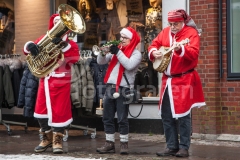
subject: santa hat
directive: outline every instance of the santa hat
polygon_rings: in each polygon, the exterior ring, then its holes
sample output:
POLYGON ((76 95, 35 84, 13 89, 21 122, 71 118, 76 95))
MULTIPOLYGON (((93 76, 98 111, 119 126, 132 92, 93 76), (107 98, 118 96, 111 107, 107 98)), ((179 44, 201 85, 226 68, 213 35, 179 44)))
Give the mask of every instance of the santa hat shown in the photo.
POLYGON ((53 20, 53 24, 54 23, 59 20, 60 20, 60 16, 56 16, 53 20))
POLYGON ((173 10, 169 12, 168 13, 168 21, 171 22, 175 22, 184 21, 186 23, 192 18, 184 11, 186 10, 180 9, 175 9, 177 10, 173 10))
POLYGON ((61 19, 60 18, 59 14, 54 14, 50 17, 49 21, 49 25, 48 29, 51 30, 49 29, 53 28, 54 24, 54 21, 61 19))
POLYGON ((127 28, 123 28, 120 32, 120 34, 124 34, 127 38, 132 39, 133 33, 128 29, 127 28))
POLYGON ((188 26, 192 27, 197 30, 199 35, 201 35, 202 30, 197 28, 196 24, 195 23, 191 17, 187 14, 185 10, 181 9, 175 9, 177 10, 173 10, 169 12, 168 13, 168 21, 171 22, 175 22, 184 21, 184 23, 188 26))
MULTIPOLYGON (((124 47, 120 45, 118 46, 125 55, 126 57, 130 58, 134 50, 140 41, 140 38, 136 31, 132 28, 130 27, 126 27, 128 28, 123 28, 120 32, 120 33, 125 35, 126 36, 131 39, 131 40, 130 44, 124 47)), ((122 78, 125 69, 120 63, 120 65, 117 78, 116 85, 116 91, 113 95, 114 98, 117 98, 121 95, 118 92, 118 91, 122 78)), ((110 63, 106 73, 105 76, 104 81, 106 84, 108 80, 113 69, 116 65, 118 63, 118 59, 116 55, 113 55, 113 57, 110 63)))

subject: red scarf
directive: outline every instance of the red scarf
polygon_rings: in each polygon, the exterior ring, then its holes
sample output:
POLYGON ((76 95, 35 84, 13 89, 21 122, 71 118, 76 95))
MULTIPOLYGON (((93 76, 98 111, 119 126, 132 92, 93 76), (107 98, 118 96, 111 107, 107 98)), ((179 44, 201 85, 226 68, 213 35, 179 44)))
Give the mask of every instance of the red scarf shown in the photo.
MULTIPOLYGON (((140 38, 137 33, 133 28, 129 27, 126 28, 133 33, 132 38, 129 45, 125 46, 126 47, 121 47, 119 44, 118 48, 124 53, 126 57, 130 58, 133 52, 137 45, 140 41, 140 38)), ((106 72, 105 79, 104 77, 104 81, 106 84, 108 80, 113 69, 116 65, 118 63, 118 59, 116 55, 113 55, 112 59, 106 72)), ((123 73, 125 69, 120 63, 120 65, 118 75, 116 83, 116 92, 118 92, 119 86, 122 79, 123 73)))

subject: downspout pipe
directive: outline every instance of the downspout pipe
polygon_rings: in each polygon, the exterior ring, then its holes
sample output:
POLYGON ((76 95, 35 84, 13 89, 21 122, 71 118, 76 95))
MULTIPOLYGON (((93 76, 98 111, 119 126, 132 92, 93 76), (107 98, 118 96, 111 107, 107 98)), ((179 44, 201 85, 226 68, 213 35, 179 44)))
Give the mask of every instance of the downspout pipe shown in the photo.
POLYGON ((218 12, 219 18, 218 16, 219 20, 218 20, 219 22, 219 75, 221 79, 223 75, 222 57, 222 0, 218 0, 219 8, 218 12))
POLYGON ((49 1, 50 5, 50 16, 55 13, 55 0, 51 0, 49 1))

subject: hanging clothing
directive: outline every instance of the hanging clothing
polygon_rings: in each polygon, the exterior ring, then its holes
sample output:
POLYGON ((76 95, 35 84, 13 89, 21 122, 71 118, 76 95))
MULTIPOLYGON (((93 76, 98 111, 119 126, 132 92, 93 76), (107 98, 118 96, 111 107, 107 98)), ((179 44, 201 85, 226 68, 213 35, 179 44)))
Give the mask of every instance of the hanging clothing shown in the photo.
POLYGON ((6 99, 5 103, 6 102, 9 109, 13 107, 14 107, 14 94, 12 85, 11 80, 12 74, 8 65, 5 65, 4 69, 3 80, 4 89, 5 95, 5 101, 6 99))
POLYGON ((100 65, 97 63, 96 58, 92 58, 90 65, 92 73, 94 85, 95 91, 96 89, 95 94, 93 102, 96 103, 97 106, 99 106, 100 99, 102 99, 106 89, 106 84, 104 82, 104 78, 106 73, 107 67, 108 69, 108 64, 100 65))
POLYGON ((23 71, 21 67, 20 69, 15 69, 13 70, 11 80, 13 88, 14 98, 15 99, 14 106, 17 106, 17 104, 19 96, 20 86, 22 76, 21 78, 21 76, 23 71))
POLYGON ((20 108, 24 108, 23 116, 28 117, 33 117, 36 100, 37 93, 38 89, 38 78, 33 75, 32 74, 29 69, 27 65, 25 65, 23 75, 21 79, 19 91, 19 94, 17 103, 17 107, 20 108))
POLYGON ((3 66, 0 66, 0 107, 1 109, 3 104, 4 98, 4 93, 3 80, 3 75, 4 71, 3 66))

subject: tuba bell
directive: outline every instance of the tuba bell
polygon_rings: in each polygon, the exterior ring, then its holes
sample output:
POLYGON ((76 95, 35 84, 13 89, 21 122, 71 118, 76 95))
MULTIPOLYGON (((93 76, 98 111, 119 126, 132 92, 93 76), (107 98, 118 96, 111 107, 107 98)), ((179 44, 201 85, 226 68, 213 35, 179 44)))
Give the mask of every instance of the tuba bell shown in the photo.
POLYGON ((61 64, 64 60, 64 55, 61 50, 63 48, 60 44, 56 45, 55 44, 51 42, 53 38, 58 37, 63 37, 67 34, 71 33, 72 32, 75 34, 80 34, 84 33, 86 29, 86 25, 80 13, 75 9, 69 5, 65 4, 61 4, 58 8, 58 12, 60 17, 60 20, 55 24, 53 28, 49 30, 46 34, 37 44, 39 48, 39 53, 37 56, 33 56, 30 54, 27 55, 26 59, 29 69, 35 77, 41 78, 46 76, 60 66, 61 64))

